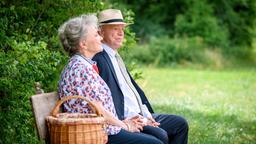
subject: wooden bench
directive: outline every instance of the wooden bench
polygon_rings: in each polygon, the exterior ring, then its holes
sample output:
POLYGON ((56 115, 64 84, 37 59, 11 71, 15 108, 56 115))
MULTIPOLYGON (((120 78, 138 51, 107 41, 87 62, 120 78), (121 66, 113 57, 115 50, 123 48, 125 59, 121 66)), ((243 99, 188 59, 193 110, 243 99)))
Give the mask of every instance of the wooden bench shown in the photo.
POLYGON ((50 115, 50 113, 55 105, 58 99, 56 91, 51 93, 45 93, 41 94, 33 95, 30 100, 31 100, 32 108, 36 124, 36 125, 38 136, 41 141, 45 141, 47 144, 49 141, 47 129, 45 118, 50 115))

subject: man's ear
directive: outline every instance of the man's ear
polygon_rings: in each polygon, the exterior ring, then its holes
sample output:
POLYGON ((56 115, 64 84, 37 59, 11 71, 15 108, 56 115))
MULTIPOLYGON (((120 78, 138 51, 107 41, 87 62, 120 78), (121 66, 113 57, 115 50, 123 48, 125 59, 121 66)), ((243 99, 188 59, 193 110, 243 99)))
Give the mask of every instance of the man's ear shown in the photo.
POLYGON ((99 29, 98 34, 102 37, 103 37, 104 31, 100 30, 99 29))
POLYGON ((104 29, 103 31, 104 27, 104 24, 103 26, 100 26, 98 30, 98 33, 102 38, 104 34, 104 29))

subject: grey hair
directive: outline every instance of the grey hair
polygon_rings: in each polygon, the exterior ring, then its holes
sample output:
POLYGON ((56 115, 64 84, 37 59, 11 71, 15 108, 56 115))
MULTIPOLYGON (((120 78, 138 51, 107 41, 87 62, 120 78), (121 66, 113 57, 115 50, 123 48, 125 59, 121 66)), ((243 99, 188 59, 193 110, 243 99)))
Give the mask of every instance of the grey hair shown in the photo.
POLYGON ((76 17, 73 18, 67 21, 63 24, 60 27, 58 31, 60 41, 65 51, 71 56, 76 53, 77 53, 79 49, 79 45, 80 41, 87 37, 88 31, 88 27, 91 26, 98 28, 98 20, 95 14, 86 14, 88 15, 83 15, 76 17))

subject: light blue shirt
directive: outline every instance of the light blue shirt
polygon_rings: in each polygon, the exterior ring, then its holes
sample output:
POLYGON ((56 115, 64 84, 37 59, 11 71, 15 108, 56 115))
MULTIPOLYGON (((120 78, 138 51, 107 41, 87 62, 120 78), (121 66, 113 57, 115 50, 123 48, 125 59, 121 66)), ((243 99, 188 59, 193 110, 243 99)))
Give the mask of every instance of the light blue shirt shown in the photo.
MULTIPOLYGON (((113 50, 113 49, 108 46, 104 44, 102 46, 105 51, 106 51, 110 58, 116 74, 119 84, 121 90, 124 96, 124 116, 125 118, 129 118, 137 115, 140 113, 140 109, 135 95, 127 83, 120 69, 117 61, 115 56, 117 52, 113 50)), ((145 105, 143 105, 143 112, 145 115, 143 116, 147 117, 152 116, 145 105)))

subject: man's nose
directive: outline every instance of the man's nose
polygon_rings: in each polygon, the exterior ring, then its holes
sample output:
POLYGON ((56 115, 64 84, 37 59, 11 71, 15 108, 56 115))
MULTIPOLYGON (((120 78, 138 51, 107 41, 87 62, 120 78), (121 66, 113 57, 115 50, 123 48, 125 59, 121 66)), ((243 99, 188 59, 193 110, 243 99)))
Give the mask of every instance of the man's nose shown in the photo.
POLYGON ((124 32, 120 30, 118 33, 119 36, 123 36, 124 34, 124 32))

